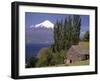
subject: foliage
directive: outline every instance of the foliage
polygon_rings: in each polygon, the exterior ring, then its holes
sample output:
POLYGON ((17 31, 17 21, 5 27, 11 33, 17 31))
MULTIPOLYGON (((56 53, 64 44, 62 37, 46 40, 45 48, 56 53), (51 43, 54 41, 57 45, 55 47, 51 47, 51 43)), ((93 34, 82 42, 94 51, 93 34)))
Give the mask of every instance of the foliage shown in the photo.
POLYGON ((65 50, 69 49, 72 44, 72 32, 73 28, 72 25, 72 21, 71 16, 67 17, 66 18, 64 24, 64 28, 63 41, 64 41, 63 44, 63 49, 65 50))
POLYGON ((72 34, 73 39, 72 37, 72 43, 74 44, 78 44, 80 39, 79 37, 80 35, 80 29, 81 23, 81 19, 79 15, 73 15, 72 22, 72 28, 73 26, 72 32, 73 36, 72 34))
POLYGON ((37 66, 39 67, 44 66, 48 66, 52 63, 50 63, 52 58, 52 50, 51 52, 50 48, 42 48, 39 53, 37 59, 38 57, 38 61, 36 65, 37 66))
POLYGON ((64 51, 59 51, 61 52, 52 53, 52 56, 51 65, 63 64, 64 62, 64 60, 66 52, 64 51))
POLYGON ((80 32, 81 21, 80 16, 76 15, 71 15, 73 16, 69 16, 65 18, 64 22, 64 24, 62 20, 60 21, 57 20, 56 24, 54 26, 54 44, 51 46, 53 50, 53 52, 60 52, 62 50, 66 50, 70 48, 72 44, 78 44, 79 40, 80 32))
POLYGON ((60 52, 60 51, 62 48, 62 40, 63 36, 62 33, 63 35, 62 30, 62 21, 59 22, 58 19, 56 23, 54 26, 54 38, 55 44, 52 46, 54 46, 54 50, 53 48, 54 52, 60 52))
POLYGON ((89 41, 89 31, 88 31, 84 34, 83 41, 89 41))
POLYGON ((36 65, 37 67, 41 67, 45 66, 43 67, 48 66, 52 66, 57 64, 61 64, 64 63, 65 52, 64 51, 53 53, 51 49, 52 48, 42 48, 39 53, 38 56, 38 61, 36 65))
POLYGON ((36 63, 38 59, 35 57, 31 57, 29 60, 29 61, 26 67, 28 68, 31 67, 35 67, 36 65, 36 63))

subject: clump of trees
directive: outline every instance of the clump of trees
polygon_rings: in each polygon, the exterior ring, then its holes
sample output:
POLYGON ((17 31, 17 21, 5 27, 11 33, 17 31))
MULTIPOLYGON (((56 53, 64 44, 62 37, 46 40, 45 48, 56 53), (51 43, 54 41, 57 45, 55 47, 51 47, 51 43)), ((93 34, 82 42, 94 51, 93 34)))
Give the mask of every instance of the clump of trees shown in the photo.
POLYGON ((37 58, 34 56, 30 58, 26 66, 26 68, 35 67, 37 63, 38 59, 39 58, 37 58))
POLYGON ((83 38, 83 41, 89 41, 89 31, 86 31, 83 38))
POLYGON ((52 45, 53 51, 54 52, 60 52, 62 50, 67 50, 72 46, 70 45, 75 45, 79 43, 80 37, 79 38, 80 34, 80 29, 81 23, 81 19, 79 15, 71 15, 73 16, 69 16, 65 18, 64 22, 64 24, 62 20, 60 21, 57 20, 57 21, 54 26, 54 44, 52 45))
POLYGON ((58 64, 63 64, 64 62, 64 56, 65 52, 63 51, 59 51, 61 52, 54 53, 51 48, 42 48, 39 53, 37 59, 38 57, 38 60, 36 64, 37 67, 41 67, 50 66, 54 66, 55 65, 56 66, 58 64))
POLYGON ((37 57, 38 59, 36 66, 38 67, 45 66, 50 66, 52 61, 52 50, 51 52, 50 48, 42 48, 39 53, 37 57))

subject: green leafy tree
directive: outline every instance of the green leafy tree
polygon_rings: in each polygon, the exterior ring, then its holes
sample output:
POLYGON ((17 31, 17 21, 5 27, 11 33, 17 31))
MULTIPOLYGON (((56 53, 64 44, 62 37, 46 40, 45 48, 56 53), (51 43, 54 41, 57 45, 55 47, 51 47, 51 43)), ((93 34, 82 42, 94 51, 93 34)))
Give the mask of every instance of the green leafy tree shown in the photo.
POLYGON ((30 58, 28 63, 26 67, 35 67, 38 59, 37 58, 33 56, 33 57, 30 58))
POLYGON ((62 48, 62 43, 63 39, 62 41, 63 36, 62 27, 63 29, 62 25, 63 27, 62 20, 61 22, 57 21, 54 27, 54 44, 52 45, 53 47, 53 51, 56 52, 60 52, 60 51, 62 48))
POLYGON ((69 49, 72 44, 72 32, 73 28, 72 27, 72 23, 71 25, 72 21, 71 16, 67 17, 66 18, 64 24, 64 32, 63 36, 64 42, 63 41, 64 47, 63 49, 65 50, 69 49))
POLYGON ((84 34, 83 41, 89 41, 89 31, 88 31, 84 34))
POLYGON ((38 60, 36 66, 39 67, 46 66, 50 66, 51 65, 52 53, 51 49, 49 48, 42 48, 39 53, 37 59, 38 57, 38 60))
POLYGON ((70 48, 72 44, 78 44, 79 40, 80 32, 81 21, 80 16, 76 15, 72 15, 74 16, 69 16, 65 18, 64 23, 63 25, 63 21, 59 21, 57 20, 56 24, 54 26, 54 44, 52 45, 53 47, 53 51, 56 52, 60 52, 63 48, 63 50, 67 49, 66 50, 70 48))
POLYGON ((73 15, 72 18, 72 28, 73 26, 72 36, 73 44, 78 44, 80 39, 79 35, 80 37, 80 29, 81 23, 81 19, 79 15, 73 15))
POLYGON ((59 64, 57 65, 62 64, 64 63, 64 60, 66 53, 64 50, 59 51, 61 52, 52 53, 52 56, 51 65, 56 65, 59 64))

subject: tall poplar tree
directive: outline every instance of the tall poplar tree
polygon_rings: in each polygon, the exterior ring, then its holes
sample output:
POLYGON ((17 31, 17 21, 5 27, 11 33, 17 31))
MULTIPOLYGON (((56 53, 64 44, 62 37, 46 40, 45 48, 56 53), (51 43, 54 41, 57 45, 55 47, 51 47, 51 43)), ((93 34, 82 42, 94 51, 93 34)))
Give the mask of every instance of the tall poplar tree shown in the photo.
POLYGON ((72 32, 73 28, 72 25, 72 21, 71 16, 67 16, 69 17, 66 17, 64 24, 64 29, 63 27, 64 31, 64 37, 63 35, 64 39, 64 49, 63 47, 64 50, 70 48, 70 47, 72 44, 72 32))
POLYGON ((76 15, 69 15, 71 16, 67 16, 64 21, 64 24, 62 20, 60 21, 57 20, 56 24, 54 26, 54 38, 53 51, 56 52, 60 52, 62 50, 66 50, 70 48, 72 46, 70 45, 77 44, 78 44, 80 37, 80 32, 81 20, 80 16, 76 15))
POLYGON ((73 44, 78 44, 80 39, 80 29, 81 23, 81 19, 79 15, 73 15, 72 18, 72 23, 73 30, 72 33, 73 31, 72 35, 73 39, 73 44))

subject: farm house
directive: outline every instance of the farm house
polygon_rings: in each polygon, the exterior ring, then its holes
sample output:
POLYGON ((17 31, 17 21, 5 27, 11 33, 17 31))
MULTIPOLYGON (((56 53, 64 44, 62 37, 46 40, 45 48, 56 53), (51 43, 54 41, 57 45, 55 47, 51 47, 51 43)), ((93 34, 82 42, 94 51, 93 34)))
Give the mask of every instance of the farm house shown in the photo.
POLYGON ((68 64, 73 63, 79 61, 88 60, 89 58, 89 47, 88 46, 84 46, 80 44, 78 45, 72 45, 71 48, 69 48, 68 52, 67 52, 65 60, 64 59, 65 64, 68 64))

